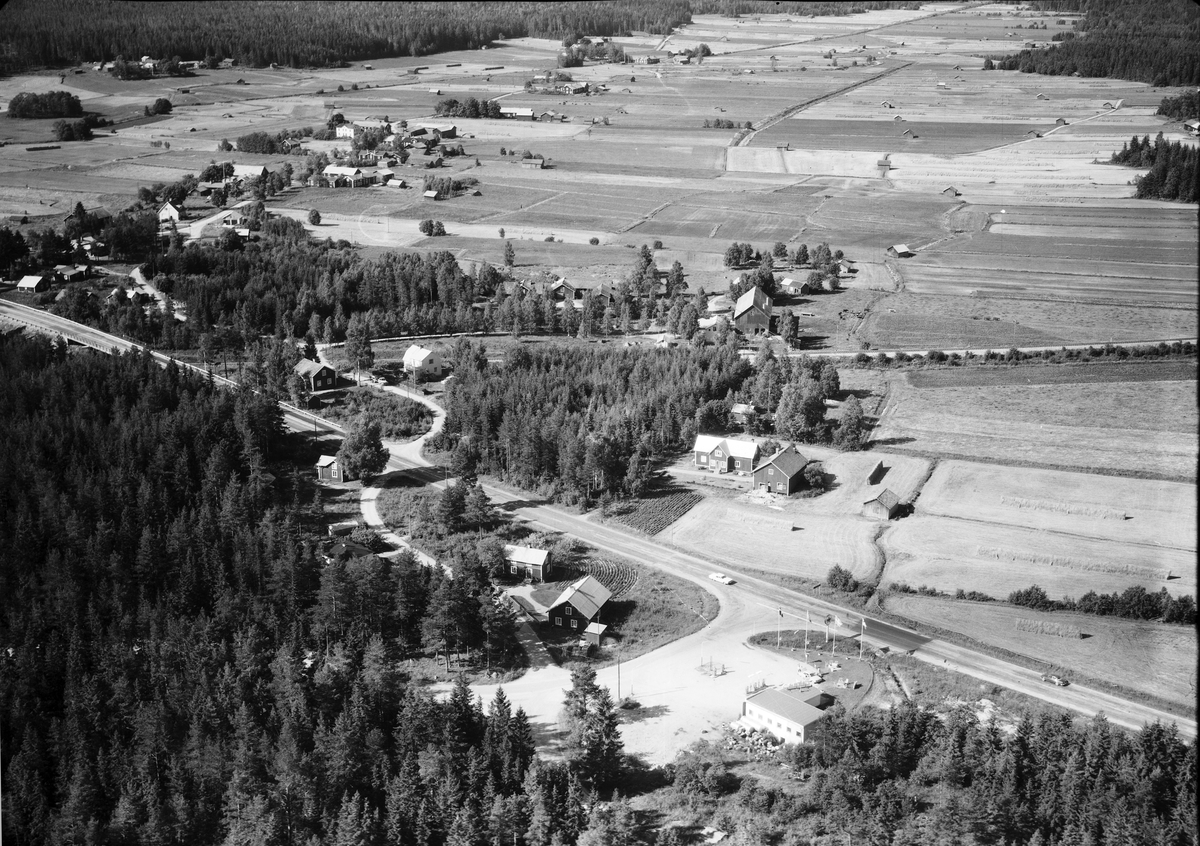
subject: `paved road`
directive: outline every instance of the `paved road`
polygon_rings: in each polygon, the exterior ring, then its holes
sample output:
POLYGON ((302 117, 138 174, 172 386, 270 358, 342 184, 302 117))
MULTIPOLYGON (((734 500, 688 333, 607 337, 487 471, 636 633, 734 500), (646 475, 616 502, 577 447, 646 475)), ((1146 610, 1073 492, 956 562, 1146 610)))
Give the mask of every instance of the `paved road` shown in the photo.
MULTIPOLYGON (((815 622, 837 614, 847 626, 840 631, 843 636, 852 637, 863 619, 861 613, 738 573, 734 566, 706 561, 655 542, 490 485, 484 485, 494 502, 514 516, 536 527, 570 534, 598 548, 677 575, 703 586, 719 598, 722 613, 700 632, 628 663, 625 673, 640 673, 642 668, 657 667, 681 650, 696 650, 699 643, 710 641, 729 653, 730 638, 741 638, 748 630, 770 631, 782 612, 791 629, 807 618, 815 622), (723 586, 706 579, 707 573, 718 568, 737 579, 737 585, 723 586)), ((866 616, 865 642, 898 651, 912 651, 916 657, 1090 716, 1103 711, 1113 723, 1134 729, 1156 720, 1177 725, 1182 736, 1197 737, 1197 720, 1177 716, 1140 703, 1080 685, 1060 689, 1043 683, 1034 671, 884 622, 866 616)), ((105 351, 131 349, 139 345, 26 306, 0 301, 0 316, 59 333, 71 339, 105 351)), ((444 484, 445 472, 418 456, 416 461, 394 456, 389 462, 389 470, 404 469, 417 480, 429 484, 444 484)), ((282 403, 287 424, 302 431, 342 432, 340 427, 282 403)), ((683 700, 695 698, 690 692, 683 696, 671 696, 672 707, 683 707, 683 700)), ((776 665, 764 652, 758 661, 776 665)), ((165 364, 171 358, 156 352, 155 357, 165 364)), ((524 683, 536 689, 544 682, 533 680, 524 683)))

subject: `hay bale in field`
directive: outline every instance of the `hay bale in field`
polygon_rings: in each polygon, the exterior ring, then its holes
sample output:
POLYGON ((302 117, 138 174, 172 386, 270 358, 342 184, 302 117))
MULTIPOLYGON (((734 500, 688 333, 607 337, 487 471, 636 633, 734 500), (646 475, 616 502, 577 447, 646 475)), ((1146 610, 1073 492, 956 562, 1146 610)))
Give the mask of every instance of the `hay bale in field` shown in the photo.
POLYGON ((1021 631, 1043 634, 1072 639, 1082 639, 1082 630, 1076 625, 1037 620, 1026 618, 1017 618, 1014 622, 1016 628, 1021 631))

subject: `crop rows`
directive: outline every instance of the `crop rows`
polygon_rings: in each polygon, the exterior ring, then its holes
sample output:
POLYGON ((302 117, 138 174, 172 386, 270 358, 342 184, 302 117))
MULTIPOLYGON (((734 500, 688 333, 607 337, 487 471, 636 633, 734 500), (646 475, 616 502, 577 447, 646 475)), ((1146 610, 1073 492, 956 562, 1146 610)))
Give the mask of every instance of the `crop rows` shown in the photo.
POLYGON ((1018 630, 1040 634, 1046 634, 1065 638, 1078 639, 1082 638, 1082 632, 1078 626, 1060 623, 1055 623, 1024 618, 1018 618, 1013 622, 1018 630))
POLYGON ((685 490, 650 499, 641 500, 631 511, 615 516, 617 520, 631 527, 652 535, 661 532, 685 514, 704 498, 699 493, 685 490))
POLYGON ((1060 502, 1043 501, 1005 495, 1000 498, 1001 503, 1021 509, 1027 508, 1040 511, 1047 511, 1065 514, 1093 517, 1104 519, 1123 520, 1127 519, 1126 513, 1112 508, 1077 505, 1060 502))
POLYGON ((612 559, 596 557, 588 557, 576 563, 572 568, 583 574, 591 575, 612 592, 613 598, 618 598, 630 592, 638 581, 639 573, 633 565, 612 559))
POLYGON ((1164 580, 1169 578, 1169 571, 1132 565, 1103 562, 1085 562, 1069 557, 1003 549, 996 547, 978 547, 978 553, 980 557, 1016 563, 1028 563, 1062 567, 1068 569, 1087 572, 1099 572, 1115 575, 1127 575, 1146 580, 1164 580))

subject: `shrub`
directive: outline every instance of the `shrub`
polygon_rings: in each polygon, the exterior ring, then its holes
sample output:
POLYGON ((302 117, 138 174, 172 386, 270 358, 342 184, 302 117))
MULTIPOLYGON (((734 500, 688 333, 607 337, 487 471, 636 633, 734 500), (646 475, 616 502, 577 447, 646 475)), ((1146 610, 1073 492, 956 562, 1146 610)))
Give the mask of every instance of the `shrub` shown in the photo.
POLYGON ((555 241, 555 239, 553 235, 551 235, 544 238, 545 243, 546 242, 551 242, 551 243, 555 241))
POLYGON ((655 250, 661 250, 663 247, 663 242, 660 240, 654 240, 652 247, 655 250))
POLYGON ((444 236, 447 234, 443 224, 441 221, 433 221, 432 234, 434 236, 444 236))
POLYGON ((850 572, 835 564, 828 572, 826 579, 826 584, 832 589, 848 593, 852 593, 859 589, 859 582, 854 578, 850 572))
POLYGON ((420 221, 418 228, 421 234, 432 237, 434 229, 434 222, 428 218, 420 221))
POLYGON ((307 220, 310 224, 316 226, 321 224, 321 216, 318 210, 312 209, 308 214, 307 220))
POLYGON ((598 237, 593 236, 589 240, 589 244, 594 246, 600 243, 598 237))

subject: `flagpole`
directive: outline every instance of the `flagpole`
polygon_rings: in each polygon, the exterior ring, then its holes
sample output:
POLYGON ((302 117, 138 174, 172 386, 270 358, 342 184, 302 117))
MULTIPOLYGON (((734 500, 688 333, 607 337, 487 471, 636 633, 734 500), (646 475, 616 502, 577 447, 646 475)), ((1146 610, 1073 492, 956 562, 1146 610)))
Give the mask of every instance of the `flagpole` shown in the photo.
POLYGON ((810 610, 806 609, 806 622, 804 646, 805 662, 808 663, 809 628, 810 622, 809 611, 810 610))
POLYGON ((777 624, 777 650, 781 648, 781 628, 782 612, 781 608, 778 609, 777 624))
POLYGON ((865 617, 861 619, 860 642, 860 649, 859 660, 861 661, 863 653, 863 639, 865 636, 865 617))

